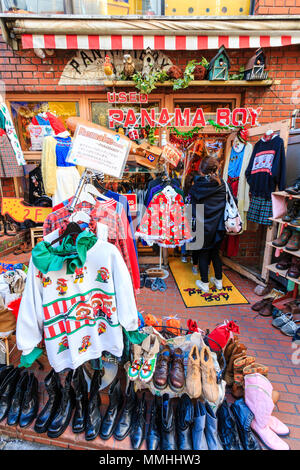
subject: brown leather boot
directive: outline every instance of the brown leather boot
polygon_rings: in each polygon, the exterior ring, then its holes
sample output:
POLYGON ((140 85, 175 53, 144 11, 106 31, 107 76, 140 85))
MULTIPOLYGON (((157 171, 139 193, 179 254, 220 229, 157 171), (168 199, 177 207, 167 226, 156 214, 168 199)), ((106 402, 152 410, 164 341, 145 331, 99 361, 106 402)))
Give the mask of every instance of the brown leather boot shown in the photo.
POLYGON ((243 371, 246 366, 250 366, 251 364, 255 363, 255 357, 250 356, 246 356, 244 357, 238 358, 234 360, 233 367, 234 383, 233 383, 231 392, 232 394, 235 398, 239 398, 243 397, 244 393, 244 376, 243 371))
POLYGON ((200 360, 200 356, 199 351, 196 345, 194 345, 191 350, 189 354, 187 367, 186 384, 187 392, 190 398, 197 398, 201 396, 202 386, 201 379, 200 360))
POLYGON ((176 392, 180 392, 183 390, 185 383, 185 377, 183 359, 183 354, 181 348, 176 348, 173 353, 168 380, 169 385, 172 390, 176 392))
POLYGON ((229 360, 236 345, 239 341, 238 336, 234 334, 234 338, 230 338, 225 348, 224 352, 224 356, 226 363, 227 365, 229 361, 229 360))
POLYGON ((237 343, 231 355, 227 364, 225 373, 224 378, 228 386, 232 386, 234 377, 233 374, 233 364, 235 359, 246 356, 247 349, 245 345, 242 343, 237 343))
POLYGON ((171 359, 171 350, 170 348, 167 344, 160 353, 157 360, 155 371, 153 377, 153 382, 156 388, 162 390, 166 388, 168 381, 169 366, 171 359))
POLYGON ((216 372, 213 360, 210 349, 206 345, 201 349, 200 356, 201 371, 202 389, 202 394, 205 399, 211 403, 216 403, 218 399, 219 395, 219 388, 217 383, 216 372))

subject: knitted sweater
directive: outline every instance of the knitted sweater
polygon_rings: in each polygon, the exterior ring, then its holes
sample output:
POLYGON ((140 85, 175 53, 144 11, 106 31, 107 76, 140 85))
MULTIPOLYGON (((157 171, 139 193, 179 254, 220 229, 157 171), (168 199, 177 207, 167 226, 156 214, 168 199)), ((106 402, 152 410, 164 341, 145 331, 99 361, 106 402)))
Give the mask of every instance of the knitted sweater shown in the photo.
POLYGON ((29 354, 40 342, 44 338, 49 362, 57 373, 67 368, 75 369, 88 360, 100 358, 104 350, 118 357, 122 356, 123 350, 123 336, 122 327, 128 331, 135 331, 138 327, 138 315, 130 275, 121 255, 114 245, 99 240, 87 253, 86 260, 83 268, 76 269, 74 274, 66 274, 66 265, 59 271, 52 271, 45 275, 40 273, 31 260, 29 267, 26 284, 22 299, 18 316, 16 333, 18 349, 25 355, 29 354))

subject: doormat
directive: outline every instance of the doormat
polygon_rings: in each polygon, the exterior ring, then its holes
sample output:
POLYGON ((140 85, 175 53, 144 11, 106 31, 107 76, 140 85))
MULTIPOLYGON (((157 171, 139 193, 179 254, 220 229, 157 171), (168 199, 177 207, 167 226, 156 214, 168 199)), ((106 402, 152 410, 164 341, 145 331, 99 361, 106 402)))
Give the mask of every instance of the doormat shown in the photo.
MULTIPOLYGON (((196 286, 195 281, 200 278, 199 273, 197 276, 192 273, 191 268, 192 267, 191 263, 182 263, 180 258, 169 259, 169 265, 175 281, 180 292, 183 302, 187 308, 199 307, 232 305, 245 304, 249 304, 248 300, 240 292, 223 272, 223 290, 216 290, 215 286, 211 287, 209 292, 205 293, 196 286)), ((213 270, 212 267, 209 277, 213 276, 213 270)))

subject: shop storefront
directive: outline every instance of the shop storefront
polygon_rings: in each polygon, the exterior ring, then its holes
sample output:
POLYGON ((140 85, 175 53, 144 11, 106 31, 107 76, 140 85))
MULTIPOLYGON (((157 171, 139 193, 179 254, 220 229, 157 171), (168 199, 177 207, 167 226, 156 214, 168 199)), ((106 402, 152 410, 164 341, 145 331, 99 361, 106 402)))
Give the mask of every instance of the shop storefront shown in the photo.
MULTIPOLYGON (((3 14, 0 59, 6 106, 26 165, 16 165, 9 174, 1 174, 3 241, 0 261, 8 288, 2 311, 9 303, 17 317, 17 347, 8 359, 15 366, 18 361, 33 374, 21 375, 16 367, 0 369, 0 380, 8 378, 32 399, 31 407, 14 413, 11 407, 2 406, 1 432, 14 432, 13 424, 29 429, 28 436, 41 434, 41 442, 68 442, 69 448, 117 448, 119 443, 128 448, 196 450, 258 449, 262 446, 242 420, 260 411, 257 402, 267 402, 270 410, 277 406, 280 392, 260 354, 260 348, 243 344, 246 309, 272 318, 272 325, 297 343, 298 288, 300 273, 296 259, 300 256, 297 155, 297 122, 300 32, 292 16, 281 19, 245 15, 254 12, 252 2, 232 2, 209 9, 190 4, 186 13, 176 2, 69 2, 58 2, 50 13, 40 1, 39 9, 31 2, 13 2, 20 12, 3 14), (228 183, 236 200, 234 215, 227 216, 227 234, 212 244, 219 247, 224 268, 219 280, 217 260, 212 284, 200 277, 201 265, 191 245, 197 217, 193 211, 197 201, 196 183, 203 162, 215 157, 219 165, 207 175, 218 174, 228 183), (86 172, 78 147, 89 158, 102 160, 86 172), (67 246, 69 230, 81 240, 81 248, 67 246), (112 169, 116 145, 126 162, 112 169), (45 393, 38 409, 37 389, 42 384, 50 398, 45 393), (111 165, 99 153, 105 142, 111 165), (146 411, 151 400, 151 419, 145 429, 146 411), (108 15, 133 15, 126 22, 108 15), (224 17, 195 18, 203 14, 218 15, 222 10, 224 17), (242 290, 246 281, 253 288, 250 295, 242 290), (101 401, 109 406, 100 416, 101 401), (192 206, 189 217, 182 208, 192 206), (120 232, 134 235, 123 240, 120 232), (100 15, 88 20, 81 15, 100 15)), ((267 448, 279 450, 295 445, 277 437, 287 435, 290 422, 273 417, 268 436, 256 422, 252 427, 267 448)), ((222 221, 229 192, 224 189, 222 221)), ((211 231, 226 231, 218 228, 213 215, 211 231)), ((4 1, 6 11, 12 6, 4 1)))

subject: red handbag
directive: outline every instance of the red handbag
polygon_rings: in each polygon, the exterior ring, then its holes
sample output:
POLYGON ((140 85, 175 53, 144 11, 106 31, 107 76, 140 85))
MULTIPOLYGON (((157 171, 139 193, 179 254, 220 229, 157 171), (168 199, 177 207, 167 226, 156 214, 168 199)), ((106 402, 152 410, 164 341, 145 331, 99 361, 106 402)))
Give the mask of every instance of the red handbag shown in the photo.
POLYGON ((225 320, 223 324, 219 325, 209 333, 207 337, 211 350, 216 351, 220 351, 220 346, 222 350, 225 348, 230 338, 233 337, 233 334, 240 334, 239 327, 234 321, 225 320), (209 341, 210 338, 213 341, 209 341))

